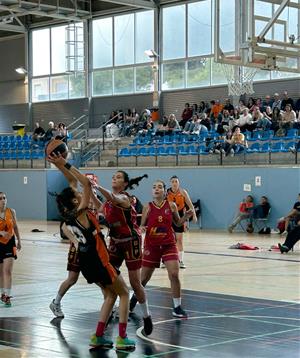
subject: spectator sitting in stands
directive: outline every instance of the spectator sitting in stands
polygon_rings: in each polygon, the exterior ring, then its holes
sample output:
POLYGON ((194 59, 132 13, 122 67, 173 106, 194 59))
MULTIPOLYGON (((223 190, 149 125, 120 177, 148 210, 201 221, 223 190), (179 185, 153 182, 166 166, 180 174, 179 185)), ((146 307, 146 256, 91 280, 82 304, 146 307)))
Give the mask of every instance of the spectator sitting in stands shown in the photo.
POLYGON ((192 118, 188 121, 187 121, 183 130, 183 133, 186 134, 190 134, 193 130, 196 123, 198 119, 199 118, 197 114, 193 114, 192 118))
POLYGON ((189 103, 185 103, 185 107, 183 111, 181 116, 180 125, 184 128, 187 121, 190 120, 193 114, 193 110, 190 107, 189 103))
POLYGON ((272 110, 273 112, 275 108, 278 108, 280 111, 281 107, 281 102, 280 97, 278 93, 274 93, 274 98, 272 106, 272 110))
POLYGON ((199 114, 207 112, 206 111, 207 107, 204 101, 201 101, 199 106, 198 107, 198 112, 199 114))
POLYGON ((295 109, 296 113, 298 113, 299 116, 300 114, 300 98, 298 98, 295 104, 294 111, 295 109))
POLYGON ((289 105, 291 106, 291 111, 294 107, 294 103, 293 99, 288 96, 288 92, 284 90, 281 102, 281 110, 286 110, 286 105, 290 104, 289 105))
POLYGON ((140 135, 145 136, 151 136, 155 134, 154 125, 152 121, 152 119, 150 115, 146 120, 146 122, 144 122, 143 127, 139 132, 140 135))
POLYGON ((167 126, 167 134, 172 134, 176 131, 179 131, 181 129, 179 124, 176 118, 175 114, 170 114, 168 119, 167 126))
POLYGON ((67 145, 68 134, 69 136, 68 131, 66 125, 64 123, 60 122, 57 127, 57 129, 55 133, 55 137, 56 139, 60 139, 66 143, 67 145))
POLYGON ((38 141, 43 140, 43 138, 45 134, 45 130, 41 127, 40 128, 39 122, 36 122, 35 124, 35 128, 32 135, 32 140, 34 141, 38 141))
POLYGON ((227 157, 230 153, 230 155, 233 156, 237 153, 244 150, 247 146, 247 143, 244 136, 241 132, 239 126, 237 126, 233 128, 233 132, 231 138, 226 140, 224 144, 224 148, 225 154, 227 157))
POLYGON ((262 122, 257 123, 257 128, 264 130, 268 130, 271 129, 272 123, 272 110, 270 106, 267 106, 264 112, 263 113, 263 117, 261 121, 262 122))
POLYGON ((229 98, 226 98, 225 101, 224 108, 223 106, 223 111, 226 110, 229 112, 229 115, 233 115, 234 107, 231 103, 229 98))
POLYGON ((45 133, 44 137, 43 137, 45 142, 47 142, 51 140, 54 136, 55 130, 55 126, 53 121, 50 121, 48 124, 48 128, 46 132, 45 133))
POLYGON ((277 107, 275 107, 272 112, 272 120, 271 127, 270 129, 274 131, 275 135, 278 130, 280 126, 280 124, 282 120, 281 112, 279 108, 277 107))
POLYGON ((201 135, 201 134, 205 133, 209 132, 208 131, 207 127, 203 124, 201 119, 197 117, 197 118, 192 131, 191 130, 191 134, 201 135))
POLYGON ((209 132, 211 129, 211 123, 209 118, 207 114, 205 113, 201 113, 199 117, 201 121, 201 124, 205 126, 209 132))
POLYGON ((193 104, 192 107, 192 111, 194 116, 196 114, 197 116, 198 112, 198 105, 197 104, 193 104))
POLYGON ((240 203, 239 207, 239 211, 237 215, 235 217, 232 223, 228 228, 228 230, 231 234, 232 233, 234 229, 242 220, 246 220, 250 218, 250 213, 249 209, 251 209, 254 205, 254 200, 252 196, 250 195, 249 195, 240 203))
POLYGON ((262 113, 265 112, 266 112, 267 107, 270 107, 271 111, 272 111, 271 107, 272 109, 273 100, 272 100, 270 95, 266 95, 265 98, 265 99, 262 103, 262 105, 261 109, 262 113))
POLYGON ((257 107, 255 102, 257 101, 252 97, 249 97, 247 107, 248 108, 250 113, 252 113, 256 108, 257 107))
POLYGON ((249 112, 249 109, 246 107, 242 109, 242 115, 239 117, 238 121, 238 125, 241 129, 241 131, 245 131, 249 129, 252 129, 252 116, 249 112))
POLYGON ((223 105, 219 103, 221 102, 218 100, 214 101, 211 101, 211 110, 210 114, 211 122, 214 124, 216 124, 219 113, 223 110, 223 105))
POLYGON ((219 123, 217 127, 217 133, 222 134, 228 131, 229 130, 230 122, 233 118, 234 117, 230 116, 229 110, 224 108, 219 118, 219 123))
POLYGON ((294 124, 296 121, 296 114, 294 110, 292 110, 292 106, 289 104, 288 103, 285 107, 285 111, 282 114, 282 120, 280 124, 280 127, 285 129, 287 130, 293 128, 294 124))

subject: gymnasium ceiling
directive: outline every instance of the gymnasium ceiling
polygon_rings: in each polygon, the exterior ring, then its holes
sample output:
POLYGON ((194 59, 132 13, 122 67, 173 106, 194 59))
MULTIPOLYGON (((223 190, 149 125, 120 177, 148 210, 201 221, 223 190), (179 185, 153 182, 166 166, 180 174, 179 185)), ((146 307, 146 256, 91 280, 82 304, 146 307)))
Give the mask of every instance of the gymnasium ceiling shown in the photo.
POLYGON ((21 0, 0 0, 0 37, 6 37, 13 36, 24 33, 31 28, 58 23, 62 23, 68 21, 79 21, 97 16, 105 15, 137 9, 153 9, 159 5, 160 0, 70 0, 31 0, 27 1, 21 0))

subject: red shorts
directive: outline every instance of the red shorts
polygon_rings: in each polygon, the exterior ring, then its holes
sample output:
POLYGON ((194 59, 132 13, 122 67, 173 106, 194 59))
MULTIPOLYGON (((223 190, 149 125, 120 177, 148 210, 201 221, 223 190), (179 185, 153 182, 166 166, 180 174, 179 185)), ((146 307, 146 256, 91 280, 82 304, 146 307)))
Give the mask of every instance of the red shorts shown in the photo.
POLYGON ((112 265, 118 268, 121 266, 124 260, 129 271, 133 271, 137 270, 141 268, 142 261, 141 242, 141 238, 133 238, 128 241, 120 242, 120 240, 116 241, 112 239, 110 241, 108 251, 109 251, 110 261, 112 265))
POLYGON ((159 246, 147 245, 147 243, 144 247, 142 263, 142 266, 159 268, 161 260, 163 261, 161 262, 172 261, 179 261, 179 259, 177 247, 175 242, 173 243, 167 244, 159 246))
POLYGON ((78 252, 75 247, 73 243, 71 243, 70 246, 69 250, 68 257, 67 271, 71 271, 79 273, 80 271, 80 266, 79 261, 78 252))

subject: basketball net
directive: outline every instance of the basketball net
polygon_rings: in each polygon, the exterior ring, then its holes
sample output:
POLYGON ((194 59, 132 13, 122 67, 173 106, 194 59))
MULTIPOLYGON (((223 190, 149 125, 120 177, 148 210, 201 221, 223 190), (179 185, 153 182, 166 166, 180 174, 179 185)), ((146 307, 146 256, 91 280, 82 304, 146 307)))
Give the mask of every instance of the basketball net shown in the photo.
POLYGON ((235 96, 240 96, 246 94, 254 94, 253 84, 253 80, 255 75, 259 69, 254 67, 248 67, 236 65, 226 64, 222 63, 222 68, 227 80, 228 86, 228 95, 235 96))

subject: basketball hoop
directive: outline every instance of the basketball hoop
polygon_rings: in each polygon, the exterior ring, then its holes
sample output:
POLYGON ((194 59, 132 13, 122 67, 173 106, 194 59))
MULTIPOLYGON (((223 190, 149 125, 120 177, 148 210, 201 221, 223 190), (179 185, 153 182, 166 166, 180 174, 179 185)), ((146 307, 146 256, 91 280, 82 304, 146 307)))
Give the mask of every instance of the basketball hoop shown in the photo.
POLYGON ((228 64, 222 63, 222 68, 227 80, 228 86, 228 95, 235 96, 240 96, 246 94, 253 94, 254 92, 253 85, 253 81, 254 77, 259 69, 254 67, 248 67, 237 65, 228 64))

